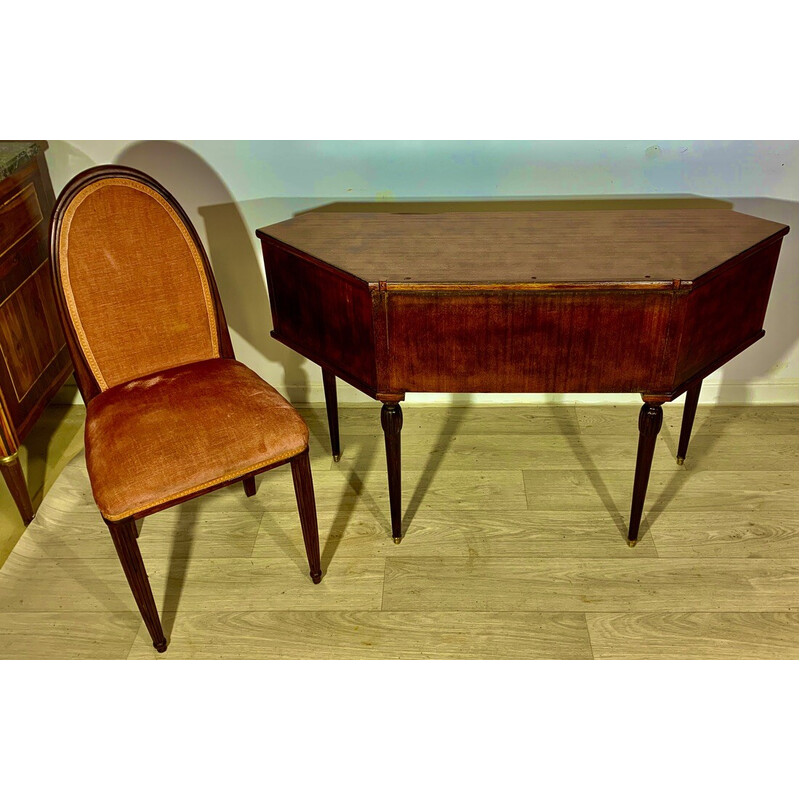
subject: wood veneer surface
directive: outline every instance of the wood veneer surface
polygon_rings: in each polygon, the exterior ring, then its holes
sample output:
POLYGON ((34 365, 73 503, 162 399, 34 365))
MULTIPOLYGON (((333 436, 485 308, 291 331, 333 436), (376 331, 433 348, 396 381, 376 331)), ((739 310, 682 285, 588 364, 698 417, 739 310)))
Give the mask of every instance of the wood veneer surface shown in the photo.
POLYGON ((584 282, 653 283, 692 280, 785 229, 786 225, 727 210, 711 209, 670 209, 664 210, 540 211, 416 214, 311 212, 259 230, 259 234, 272 237, 368 282, 486 284, 584 282))

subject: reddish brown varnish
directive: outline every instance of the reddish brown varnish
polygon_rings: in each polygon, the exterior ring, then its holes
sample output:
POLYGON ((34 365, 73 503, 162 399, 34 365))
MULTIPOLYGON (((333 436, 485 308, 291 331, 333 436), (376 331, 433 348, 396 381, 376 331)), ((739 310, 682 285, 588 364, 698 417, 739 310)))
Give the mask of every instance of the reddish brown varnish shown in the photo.
MULTIPOLYGON (((427 214, 357 213, 309 213, 257 231, 263 247, 275 338, 391 408, 404 399, 406 392, 637 392, 644 401, 629 540, 636 541, 661 405, 695 386, 694 403, 703 378, 763 336, 763 324, 785 225, 723 209, 614 210, 494 212, 427 214)), ((389 460, 393 537, 400 539, 399 414, 385 406, 382 416, 389 460)), ((681 438, 684 456, 693 418, 687 413, 681 438)), ((327 380, 326 399, 336 398, 327 380)))
POLYGON ((43 409, 64 382, 72 368, 56 310, 48 261, 48 223, 55 199, 43 151, 0 183, 0 470, 26 525, 34 516, 32 504, 17 454, 19 446, 40 416, 43 409))

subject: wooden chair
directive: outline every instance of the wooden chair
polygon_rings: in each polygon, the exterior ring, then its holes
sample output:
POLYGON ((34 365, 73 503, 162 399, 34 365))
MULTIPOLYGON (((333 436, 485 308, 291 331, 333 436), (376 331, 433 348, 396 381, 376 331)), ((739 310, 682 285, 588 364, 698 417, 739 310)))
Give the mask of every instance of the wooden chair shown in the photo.
POLYGON ((119 166, 101 166, 82 172, 64 188, 54 208, 50 232, 51 260, 57 306, 86 410, 85 455, 94 498, 108 527, 124 571, 156 650, 162 653, 168 647, 138 545, 135 520, 240 480, 248 497, 256 492, 254 475, 290 462, 311 578, 317 584, 322 578, 313 484, 308 455, 308 429, 301 417, 275 390, 235 358, 210 263, 194 227, 173 197, 159 183, 140 171, 119 166))

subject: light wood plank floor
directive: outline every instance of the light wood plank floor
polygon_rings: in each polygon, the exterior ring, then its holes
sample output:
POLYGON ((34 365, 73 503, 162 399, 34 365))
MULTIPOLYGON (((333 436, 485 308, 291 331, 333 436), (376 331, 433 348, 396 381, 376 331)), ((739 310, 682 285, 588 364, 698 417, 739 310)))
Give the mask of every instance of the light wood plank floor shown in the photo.
MULTIPOLYGON (((83 406, 53 405, 46 408, 20 448, 20 460, 34 508, 38 505, 64 467, 83 448, 83 421, 86 415, 83 406)), ((26 529, 4 481, 0 477, 0 567, 26 529)))
POLYGON ((674 463, 682 408, 668 406, 656 450, 640 545, 631 550, 624 541, 636 453, 638 407, 544 406, 406 406, 403 439, 405 540, 397 547, 390 539, 385 459, 377 405, 341 408, 343 459, 336 465, 330 457, 324 408, 303 409, 309 425, 325 577, 318 587, 309 581, 289 468, 280 468, 259 477, 257 496, 248 499, 238 484, 144 520, 139 541, 171 646, 163 656, 153 650, 92 497, 81 451, 64 467, 0 572, 0 658, 339 658, 796 659, 798 655, 798 407, 700 407, 685 466, 674 463))

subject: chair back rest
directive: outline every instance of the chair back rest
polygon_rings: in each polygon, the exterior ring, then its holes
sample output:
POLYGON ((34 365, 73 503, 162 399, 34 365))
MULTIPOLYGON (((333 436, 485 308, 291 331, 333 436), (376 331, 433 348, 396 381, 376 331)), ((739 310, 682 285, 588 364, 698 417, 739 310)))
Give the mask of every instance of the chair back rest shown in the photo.
POLYGON ((55 206, 51 226, 51 255, 55 294, 80 387, 86 401, 99 392, 127 381, 184 364, 233 354, 216 287, 205 251, 188 217, 167 191, 146 174, 126 167, 97 167, 80 174, 63 190, 55 206))

